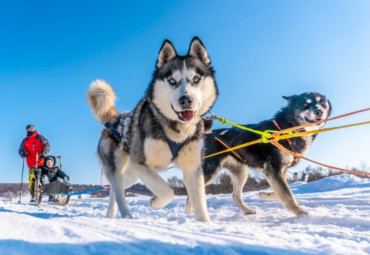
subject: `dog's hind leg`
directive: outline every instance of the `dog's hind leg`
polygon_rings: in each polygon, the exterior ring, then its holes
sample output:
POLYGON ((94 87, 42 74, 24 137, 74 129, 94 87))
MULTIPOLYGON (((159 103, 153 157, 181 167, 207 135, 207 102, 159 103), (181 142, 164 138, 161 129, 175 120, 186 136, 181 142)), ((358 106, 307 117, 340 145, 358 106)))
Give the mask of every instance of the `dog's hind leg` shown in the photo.
POLYGON ((267 179, 271 187, 275 193, 284 204, 286 208, 297 216, 300 217, 308 214, 307 211, 300 207, 296 201, 289 187, 285 177, 282 170, 268 163, 266 163, 264 172, 267 179))
POLYGON ((109 194, 109 204, 108 209, 106 215, 110 218, 114 218, 115 214, 116 216, 117 208, 116 197, 113 189, 111 187, 109 194))
POLYGON ((132 166, 138 176, 143 182, 154 194, 150 201, 150 206, 154 209, 161 208, 167 205, 174 197, 174 192, 172 188, 163 180, 155 170, 151 170, 148 166, 141 164, 133 164, 132 166))
POLYGON ((246 214, 254 214, 257 212, 256 211, 248 207, 244 202, 242 198, 242 196, 243 188, 248 178, 248 166, 246 165, 240 166, 236 166, 232 165, 234 166, 225 166, 230 172, 231 174, 233 186, 233 198, 238 207, 246 214))
MULTIPOLYGON (((114 216, 116 215, 117 209, 117 205, 116 198, 113 187, 111 190, 110 188, 109 199, 109 204, 107 212, 107 216, 110 218, 114 218, 114 216)), ((125 170, 124 175, 124 188, 125 190, 130 187, 136 182, 137 178, 136 174, 129 168, 125 170)))
POLYGON ((125 195, 125 180, 124 182, 125 173, 128 163, 128 154, 120 148, 117 148, 114 154, 114 158, 113 162, 103 162, 103 166, 105 169, 106 175, 111 185, 111 190, 112 188, 114 192, 110 193, 110 202, 107 213, 107 216, 111 218, 114 217, 115 213, 116 206, 113 199, 115 197, 122 218, 126 217, 133 218, 133 217, 129 211, 125 195))
MULTIPOLYGON (((275 192, 260 192, 258 195, 259 199, 263 200, 272 201, 279 200, 279 198, 275 192)), ((285 178, 286 180, 287 171, 287 167, 284 172, 285 178)))

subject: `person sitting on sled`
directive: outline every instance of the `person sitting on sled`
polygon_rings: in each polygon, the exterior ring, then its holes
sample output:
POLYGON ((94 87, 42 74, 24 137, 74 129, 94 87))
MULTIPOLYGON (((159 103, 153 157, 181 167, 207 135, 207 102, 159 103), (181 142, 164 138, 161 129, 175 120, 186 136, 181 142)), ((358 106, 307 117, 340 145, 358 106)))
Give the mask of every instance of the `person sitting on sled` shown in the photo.
POLYGON ((54 166, 56 165, 56 161, 54 157, 53 156, 49 156, 45 158, 44 166, 41 167, 42 172, 41 173, 41 181, 42 185, 46 185, 53 181, 57 180, 58 177, 62 179, 64 184, 71 186, 71 183, 68 181, 70 180, 68 175, 62 171, 60 169, 58 166, 54 166))

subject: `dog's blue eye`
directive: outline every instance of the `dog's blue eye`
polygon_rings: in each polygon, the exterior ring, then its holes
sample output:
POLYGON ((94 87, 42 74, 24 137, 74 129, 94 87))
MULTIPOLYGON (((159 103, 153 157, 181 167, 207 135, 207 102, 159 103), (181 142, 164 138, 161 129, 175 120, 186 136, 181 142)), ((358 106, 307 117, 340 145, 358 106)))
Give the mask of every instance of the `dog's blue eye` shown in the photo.
POLYGON ((174 78, 170 78, 169 80, 168 78, 168 82, 172 85, 175 85, 176 84, 176 80, 174 78))
POLYGON ((196 76, 193 78, 194 83, 198 83, 200 80, 200 78, 196 76))

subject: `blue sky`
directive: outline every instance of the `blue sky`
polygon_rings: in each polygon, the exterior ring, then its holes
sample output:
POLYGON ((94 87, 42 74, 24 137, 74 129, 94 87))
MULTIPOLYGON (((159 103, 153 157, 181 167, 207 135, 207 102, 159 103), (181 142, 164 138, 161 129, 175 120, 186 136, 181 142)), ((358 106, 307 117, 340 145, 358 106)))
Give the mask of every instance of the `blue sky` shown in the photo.
MULTIPOLYGON (((151 79, 159 49, 165 38, 171 39, 179 54, 186 54, 192 36, 198 35, 206 46, 215 69, 220 95, 213 109, 216 114, 237 123, 254 123, 269 118, 285 104, 281 96, 310 91, 317 91, 327 96, 333 102, 333 116, 370 106, 370 2, 364 1, 111 1, 9 1, 0 3, 0 132, 1 136, 0 157, 0 182, 20 182, 22 161, 17 152, 20 142, 25 136, 24 127, 29 123, 35 124, 38 131, 51 142, 51 154, 59 154, 63 156, 64 169, 71 177, 73 183, 99 184, 101 169, 96 156, 96 147, 102 127, 92 115, 86 101, 86 92, 90 82, 98 78, 105 79, 114 87, 118 97, 117 108, 122 111, 131 110, 143 95, 151 79)), ((370 166, 370 146, 369 125, 320 135, 307 156, 313 159, 341 167, 370 166)), ((369 120, 370 112, 358 116, 334 122, 326 126, 331 126, 369 120)), ((165 178, 182 172, 178 170, 171 170, 163 174, 165 178)), ((292 171, 301 169, 308 164, 302 163, 292 171)))

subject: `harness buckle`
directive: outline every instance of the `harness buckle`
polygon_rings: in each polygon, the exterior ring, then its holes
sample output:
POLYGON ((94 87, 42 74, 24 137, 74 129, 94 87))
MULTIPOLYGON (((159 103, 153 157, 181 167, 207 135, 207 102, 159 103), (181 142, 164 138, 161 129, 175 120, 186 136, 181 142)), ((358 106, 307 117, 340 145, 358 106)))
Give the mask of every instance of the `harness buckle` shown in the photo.
POLYGON ((207 112, 204 116, 203 118, 208 119, 213 121, 214 120, 219 119, 215 114, 211 112, 207 112), (206 115, 210 115, 211 116, 206 116, 206 115))

